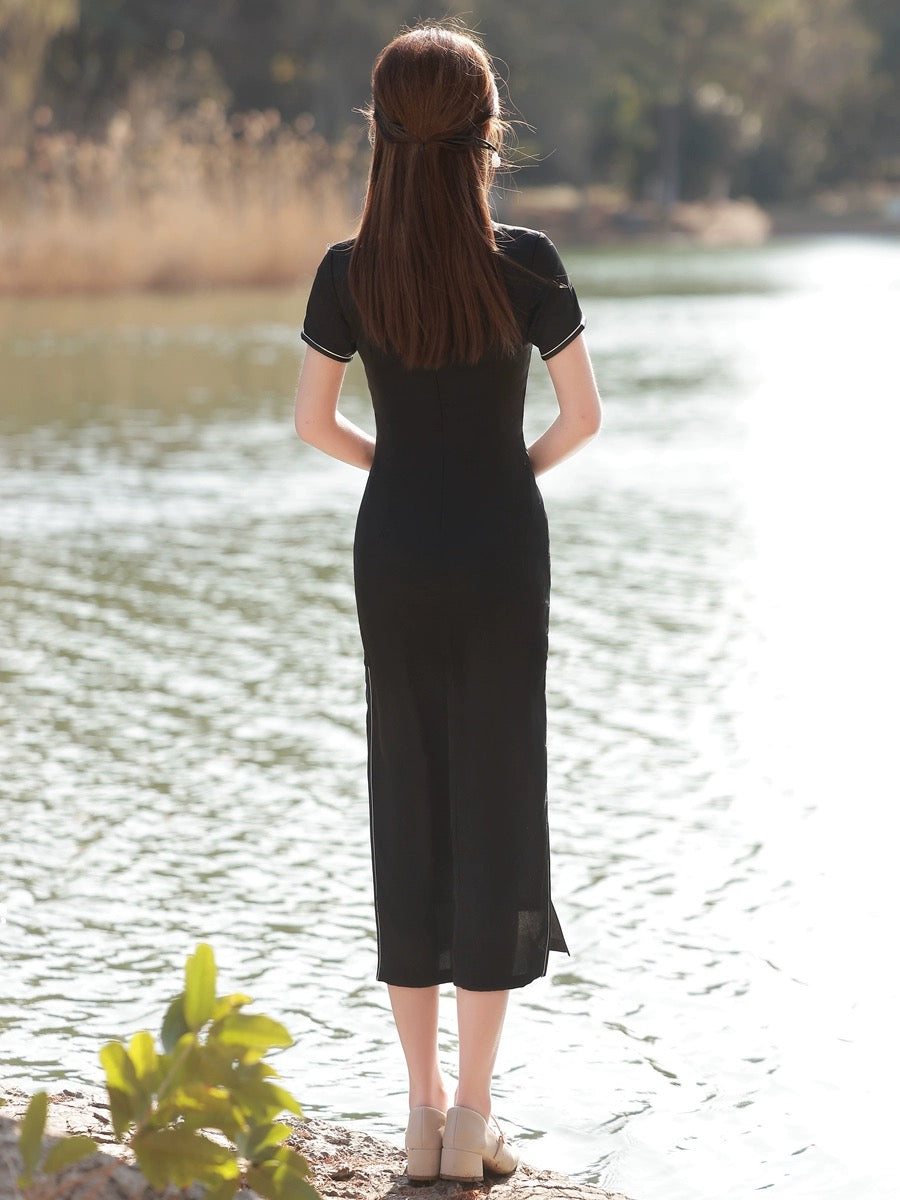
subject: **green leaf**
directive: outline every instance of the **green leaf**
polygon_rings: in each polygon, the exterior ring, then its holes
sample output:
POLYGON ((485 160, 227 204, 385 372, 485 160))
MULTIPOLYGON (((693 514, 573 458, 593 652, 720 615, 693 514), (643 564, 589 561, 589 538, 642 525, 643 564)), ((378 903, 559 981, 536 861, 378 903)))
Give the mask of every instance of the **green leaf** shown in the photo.
POLYGON ((222 1178, 215 1182, 210 1181, 205 1184, 205 1200, 231 1200, 240 1185, 240 1180, 238 1176, 233 1178, 222 1178))
POLYGON ((124 1046, 117 1042, 110 1042, 101 1048, 99 1056, 106 1075, 108 1097, 110 1104, 110 1115, 116 1139, 121 1141, 132 1124, 137 1120, 139 1087, 135 1068, 124 1046))
POLYGON ((217 998, 215 1002, 212 1014, 212 1019, 216 1021, 227 1015, 231 1012, 253 1002, 250 997, 240 993, 236 993, 226 996, 217 998))
POLYGON ((274 1067, 265 1062, 257 1060, 253 1062, 242 1061, 235 1070, 241 1079, 267 1079, 278 1078, 278 1073, 274 1067))
POLYGON ((197 1041, 195 1035, 190 1035, 191 1045, 182 1044, 183 1054, 179 1050, 177 1063, 167 1076, 166 1087, 160 1089, 159 1096, 160 1101, 167 1098, 179 1088, 194 1083, 201 1083, 210 1086, 220 1085, 229 1087, 234 1076, 233 1055, 231 1048, 204 1044, 197 1041))
POLYGON ((151 1186, 161 1191, 170 1183, 178 1187, 186 1187, 195 1181, 216 1183, 224 1179, 237 1179, 240 1174, 240 1167, 233 1152, 196 1133, 180 1128, 143 1131, 132 1138, 131 1145, 141 1170, 151 1186))
POLYGON ((135 1066, 122 1043, 113 1041, 108 1043, 101 1048, 99 1055, 100 1061, 105 1071, 108 1088, 117 1090, 129 1096, 137 1096, 140 1090, 135 1066))
POLYGON ((94 1139, 84 1135, 74 1135, 61 1139, 52 1146, 43 1165, 43 1172, 50 1174, 72 1165, 84 1159, 98 1150, 98 1145, 94 1139))
POLYGON ((209 1035, 224 1044, 265 1051, 275 1047, 286 1047, 293 1044, 293 1040, 284 1026, 276 1021, 263 1015, 253 1015, 235 1012, 217 1021, 209 1035))
POLYGON ((277 1116, 285 1110, 302 1117, 302 1111, 296 1099, 284 1089, 266 1080, 235 1080, 231 1089, 232 1099, 252 1123, 260 1124, 277 1116))
POLYGON ((278 1161, 289 1166, 304 1175, 308 1175, 310 1171, 310 1166, 308 1160, 301 1154, 289 1146, 282 1145, 275 1157, 278 1161))
POLYGON ((164 1016, 161 1032, 161 1041, 165 1052, 172 1053, 181 1037, 190 1031, 185 1019, 184 1010, 184 993, 180 993, 170 1003, 164 1016))
POLYGON ((202 943, 197 946, 196 952, 187 959, 185 970, 184 1016, 188 1026, 193 1030, 198 1030, 212 1017, 215 1001, 216 975, 216 965, 212 949, 208 944, 202 943))
POLYGON ((107 1085, 107 1091, 110 1107, 110 1117, 116 1141, 122 1141, 131 1126, 136 1120, 136 1111, 134 1098, 118 1089, 107 1085))
POLYGON ((140 1031, 133 1036, 129 1045, 128 1053, 134 1068, 137 1082, 142 1093, 152 1092, 156 1086, 159 1060, 152 1035, 146 1031, 140 1031))
POLYGON ((153 1124, 158 1127, 181 1119, 185 1128, 196 1130, 211 1128, 219 1129, 232 1140, 244 1131, 245 1125, 241 1112, 234 1103, 227 1087, 210 1086, 203 1082, 187 1083, 172 1091, 158 1108, 153 1124))
POLYGON ((238 1142, 238 1147, 242 1155, 252 1163, 256 1164, 275 1156, 275 1151, 280 1148, 293 1131, 290 1126, 278 1122, 252 1127, 238 1142))
POLYGON ((316 1190, 307 1180, 309 1169, 308 1163, 300 1155, 285 1146, 278 1152, 279 1158, 268 1159, 259 1165, 251 1166, 246 1173, 247 1185, 268 1200, 321 1200, 320 1194, 316 1190))
POLYGON ((23 1171, 20 1180, 20 1186, 29 1183, 37 1167, 41 1155, 42 1139, 46 1123, 48 1107, 48 1099, 46 1091, 39 1091, 31 1098, 22 1122, 19 1137, 19 1150, 23 1165, 23 1171))

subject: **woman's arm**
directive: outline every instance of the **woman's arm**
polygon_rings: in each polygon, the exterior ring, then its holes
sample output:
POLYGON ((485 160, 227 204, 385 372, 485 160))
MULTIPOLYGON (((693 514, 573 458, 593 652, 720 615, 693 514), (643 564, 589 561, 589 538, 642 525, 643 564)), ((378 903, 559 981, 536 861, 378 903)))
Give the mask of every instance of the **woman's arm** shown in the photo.
POLYGON ((295 429, 301 439, 335 458, 366 470, 371 466, 375 445, 374 439, 345 418, 337 409, 346 364, 335 360, 307 346, 297 388, 295 404, 295 429))
POLYGON ((535 475, 542 473, 573 453, 593 438, 599 429, 601 420, 601 408, 600 399, 583 335, 579 335, 564 349, 549 359, 547 364, 559 407, 559 415, 541 436, 527 449, 535 475))

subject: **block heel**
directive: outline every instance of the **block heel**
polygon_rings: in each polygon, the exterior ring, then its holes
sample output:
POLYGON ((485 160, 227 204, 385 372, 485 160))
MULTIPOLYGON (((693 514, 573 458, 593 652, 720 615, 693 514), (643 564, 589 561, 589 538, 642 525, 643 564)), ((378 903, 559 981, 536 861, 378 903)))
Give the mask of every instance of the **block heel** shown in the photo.
POLYGON ((494 1133, 479 1112, 460 1106, 454 1106, 447 1113, 440 1167, 440 1177, 445 1180, 467 1183, 483 1182, 485 1170, 500 1175, 510 1174, 517 1169, 518 1156, 500 1131, 494 1133))
POLYGON ((445 1147, 441 1152, 440 1161, 440 1178, 444 1180, 467 1183, 478 1183, 483 1182, 483 1159, 481 1153, 445 1147))
POLYGON ((407 1154, 407 1179, 416 1182, 434 1181, 439 1178, 441 1164, 442 1138, 446 1117, 442 1111, 426 1106, 418 1106, 411 1111, 405 1138, 405 1146, 407 1154))
POLYGON ((442 1153, 441 1148, 414 1148, 407 1148, 407 1178, 412 1182, 434 1181, 438 1179, 440 1174, 442 1153))

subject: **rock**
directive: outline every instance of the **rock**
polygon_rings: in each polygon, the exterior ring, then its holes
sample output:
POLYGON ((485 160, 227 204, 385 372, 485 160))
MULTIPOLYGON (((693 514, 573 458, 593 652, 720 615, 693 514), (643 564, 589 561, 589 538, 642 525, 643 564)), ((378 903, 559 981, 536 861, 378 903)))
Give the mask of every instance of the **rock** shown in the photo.
MULTIPOLYGON (((492 1200, 628 1200, 624 1196, 523 1164, 514 1175, 473 1187, 456 1183, 410 1184, 405 1176, 405 1153, 394 1145, 358 1131, 312 1118, 301 1122, 285 1118, 295 1128, 288 1142, 308 1159, 313 1171, 313 1182, 325 1200, 383 1200, 414 1196, 418 1200, 470 1200, 490 1194, 492 1200)), ((51 1138, 85 1133, 104 1145, 102 1150, 81 1163, 35 1185, 32 1194, 35 1200, 155 1200, 159 1195, 143 1179, 126 1147, 114 1142, 104 1093, 65 1089, 49 1097, 47 1132, 51 1138)), ((6 1091, 6 1105, 0 1109, 0 1200, 22 1200, 16 1181, 21 1166, 17 1149, 18 1125, 31 1097, 20 1091, 6 1091)), ((199 1188, 183 1192, 172 1191, 172 1196, 201 1200, 199 1188)), ((254 1200, 254 1193, 246 1190, 238 1193, 238 1200, 254 1200)))

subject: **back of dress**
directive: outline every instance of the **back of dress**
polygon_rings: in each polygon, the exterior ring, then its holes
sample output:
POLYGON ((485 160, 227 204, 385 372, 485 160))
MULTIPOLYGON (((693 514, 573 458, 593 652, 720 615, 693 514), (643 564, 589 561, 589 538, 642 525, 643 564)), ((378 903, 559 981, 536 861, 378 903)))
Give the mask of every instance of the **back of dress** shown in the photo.
POLYGON ((571 342, 584 328, 578 303, 552 242, 536 231, 494 226, 506 284, 523 339, 515 355, 490 354, 475 365, 449 363, 437 369, 410 369, 366 339, 347 281, 352 241, 333 246, 319 265, 301 336, 320 353, 347 362, 358 348, 366 370, 377 426, 374 460, 360 508, 354 545, 354 574, 367 681, 370 802, 380 979, 405 987, 451 981, 470 990, 500 990, 524 985, 546 971, 548 950, 566 948, 550 899, 547 819, 545 684, 550 577, 547 521, 523 440, 522 419, 532 344, 548 359, 571 342))

